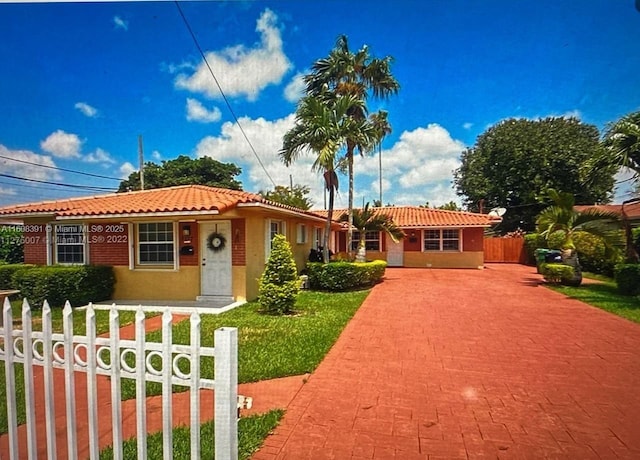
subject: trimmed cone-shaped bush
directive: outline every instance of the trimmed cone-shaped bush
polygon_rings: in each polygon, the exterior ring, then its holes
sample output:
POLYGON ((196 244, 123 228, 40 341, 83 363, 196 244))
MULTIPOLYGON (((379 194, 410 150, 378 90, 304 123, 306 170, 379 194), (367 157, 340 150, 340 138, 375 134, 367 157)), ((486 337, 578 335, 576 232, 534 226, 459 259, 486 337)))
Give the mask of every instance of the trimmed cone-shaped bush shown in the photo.
POLYGON ((286 239, 283 235, 276 235, 273 240, 271 253, 259 283, 259 301, 262 306, 264 311, 273 314, 285 314, 289 313, 293 310, 300 287, 296 266, 290 246, 286 239))

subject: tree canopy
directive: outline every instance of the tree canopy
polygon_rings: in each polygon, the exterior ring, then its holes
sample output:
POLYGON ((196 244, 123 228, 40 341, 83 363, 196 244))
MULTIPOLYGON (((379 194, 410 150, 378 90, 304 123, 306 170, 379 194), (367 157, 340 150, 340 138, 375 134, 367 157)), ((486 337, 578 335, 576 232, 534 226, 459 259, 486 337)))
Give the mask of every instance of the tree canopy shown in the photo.
MULTIPOLYGON (((152 162, 146 162, 144 168, 144 177, 145 189, 150 189, 174 186, 196 184, 238 190, 242 190, 242 183, 235 178, 242 172, 241 168, 232 163, 223 163, 208 157, 193 159, 185 155, 181 155, 172 160, 162 161, 160 165, 152 162)), ((135 171, 125 180, 120 183, 118 192, 123 192, 141 189, 139 171, 135 171)))
POLYGON ((640 111, 638 111, 624 116, 614 123, 609 126, 605 134, 604 140, 604 144, 607 149, 607 153, 610 161, 619 166, 626 167, 633 171, 636 178, 640 177, 640 111))
POLYGON ((273 190, 261 191, 258 193, 266 199, 271 201, 305 210, 309 210, 313 204, 312 200, 307 197, 311 189, 307 186, 297 184, 292 187, 294 188, 283 186, 276 186, 273 190))
POLYGON ((574 118, 549 117, 540 120, 509 119, 496 124, 478 137, 474 146, 462 152, 461 165, 454 173, 454 181, 458 194, 463 197, 464 206, 471 211, 478 211, 482 200, 485 209, 504 207, 508 211, 503 217, 502 231, 507 232, 519 228, 532 231, 535 227, 535 216, 547 205, 540 199, 547 189, 553 189, 572 194, 577 205, 610 202, 617 166, 596 167, 597 159, 601 157, 604 148, 600 142, 599 130, 595 126, 583 123, 574 118))

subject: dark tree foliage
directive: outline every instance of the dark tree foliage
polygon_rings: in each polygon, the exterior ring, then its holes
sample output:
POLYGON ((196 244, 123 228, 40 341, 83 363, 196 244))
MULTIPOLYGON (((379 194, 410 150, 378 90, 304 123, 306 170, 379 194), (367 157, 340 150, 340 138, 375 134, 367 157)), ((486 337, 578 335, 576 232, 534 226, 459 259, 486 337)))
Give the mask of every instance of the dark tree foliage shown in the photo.
MULTIPOLYGON (((192 159, 183 154, 172 160, 162 161, 161 165, 151 162, 145 163, 144 175, 145 189, 150 189, 182 185, 189 185, 194 184, 238 190, 242 190, 242 184, 235 177, 241 173, 241 168, 232 163, 223 163, 208 157, 192 159)), ((140 190, 140 175, 138 171, 130 174, 128 178, 120 183, 118 192, 123 192, 135 190, 140 190)))
POLYGON ((574 118, 549 118, 536 120, 516 119, 505 120, 490 128, 477 138, 475 145, 462 153, 461 165, 454 173, 454 181, 458 194, 463 197, 465 209, 478 212, 482 199, 485 211, 498 206, 508 209, 500 228, 503 233, 520 228, 527 231, 535 229, 535 216, 547 206, 540 198, 550 188, 572 194, 576 204, 606 203, 611 199, 616 166, 595 167, 597 160, 603 154, 603 147, 599 141, 599 131, 595 126, 583 123, 574 118))
POLYGON ((305 210, 308 210, 312 207, 313 203, 307 196, 311 189, 307 186, 295 184, 293 188, 284 186, 276 186, 273 190, 269 190, 265 192, 261 191, 258 193, 266 199, 271 201, 305 210))

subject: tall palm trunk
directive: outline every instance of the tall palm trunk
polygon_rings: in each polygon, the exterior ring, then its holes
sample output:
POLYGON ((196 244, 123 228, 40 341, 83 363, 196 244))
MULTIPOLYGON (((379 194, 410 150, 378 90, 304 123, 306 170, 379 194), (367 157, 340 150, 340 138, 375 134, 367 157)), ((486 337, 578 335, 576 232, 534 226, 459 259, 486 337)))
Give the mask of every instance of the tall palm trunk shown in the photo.
POLYGON ((329 200, 327 220, 325 226, 325 231, 323 237, 323 259, 326 264, 330 261, 329 250, 329 237, 331 230, 331 225, 333 213, 334 203, 334 190, 332 186, 329 190, 329 200))
POLYGON ((366 262, 366 231, 363 230, 365 229, 360 229, 359 240, 356 256, 356 262, 366 262))
POLYGON ((348 165, 348 174, 349 178, 348 193, 348 218, 347 241, 347 245, 346 249, 350 260, 354 259, 352 258, 353 225, 353 209, 354 187, 354 160, 353 155, 354 151, 354 147, 353 143, 348 141, 347 146, 347 153, 346 153, 348 165))

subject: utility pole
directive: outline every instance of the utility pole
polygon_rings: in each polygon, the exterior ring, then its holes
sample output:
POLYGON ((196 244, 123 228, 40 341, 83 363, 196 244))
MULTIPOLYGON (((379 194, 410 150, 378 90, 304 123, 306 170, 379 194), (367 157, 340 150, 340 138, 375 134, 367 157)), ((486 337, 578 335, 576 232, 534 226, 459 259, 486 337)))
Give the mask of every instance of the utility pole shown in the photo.
POLYGON ((145 190, 144 183, 144 165, 143 148, 143 144, 142 135, 138 135, 138 145, 139 161, 139 165, 141 190, 145 190))

